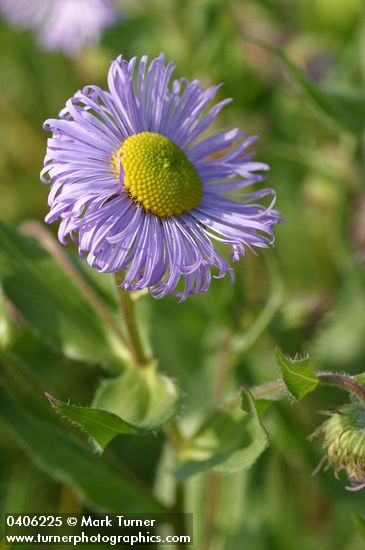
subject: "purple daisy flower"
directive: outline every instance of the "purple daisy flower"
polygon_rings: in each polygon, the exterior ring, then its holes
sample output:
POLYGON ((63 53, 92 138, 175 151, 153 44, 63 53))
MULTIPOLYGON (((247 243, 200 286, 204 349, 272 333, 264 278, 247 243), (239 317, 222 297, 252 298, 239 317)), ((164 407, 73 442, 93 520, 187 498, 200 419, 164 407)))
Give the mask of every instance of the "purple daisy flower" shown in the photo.
POLYGON ((0 12, 14 25, 24 29, 35 29, 37 34, 39 43, 44 47, 51 50, 60 50, 69 55, 74 55, 86 44, 98 42, 104 29, 115 22, 119 16, 115 6, 115 0, 0 0, 0 12))
POLYGON ((173 62, 166 65, 162 54, 148 65, 144 56, 138 66, 135 57, 128 62, 120 56, 112 63, 108 77, 109 92, 89 85, 68 100, 58 119, 48 119, 43 128, 51 133, 41 177, 43 182, 52 184, 49 199, 50 211, 45 220, 50 224, 60 217, 59 238, 62 244, 68 244, 68 236, 77 243, 81 257, 86 255, 89 265, 101 272, 123 272, 122 287, 127 290, 148 289, 154 297, 161 298, 171 293, 183 300, 188 296, 207 291, 210 285, 213 268, 216 277, 234 276, 232 268, 215 247, 216 243, 230 246, 234 262, 248 250, 273 244, 273 226, 281 220, 274 208, 275 192, 267 188, 252 192, 239 192, 263 180, 263 175, 255 173, 269 169, 266 164, 252 161, 247 149, 256 138, 246 136, 237 129, 201 137, 216 118, 221 109, 232 100, 227 99, 209 108, 219 86, 203 89, 198 80, 190 81, 183 79, 170 81, 174 68, 173 62), (269 197, 269 205, 259 204, 264 197, 269 197))

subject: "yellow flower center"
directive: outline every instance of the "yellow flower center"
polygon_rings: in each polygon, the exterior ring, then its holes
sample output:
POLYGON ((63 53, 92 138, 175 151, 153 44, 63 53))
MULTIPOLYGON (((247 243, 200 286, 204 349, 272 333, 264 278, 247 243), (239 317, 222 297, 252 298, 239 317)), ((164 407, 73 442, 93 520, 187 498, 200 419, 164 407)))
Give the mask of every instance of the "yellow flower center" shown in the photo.
POLYGON ((202 183, 196 170, 182 150, 173 142, 162 134, 151 132, 142 132, 126 139, 120 149, 112 154, 112 167, 115 174, 119 178, 121 161, 124 174, 124 185, 129 192, 131 197, 147 211, 162 217, 167 217, 181 214, 190 210, 199 204, 202 198, 202 183))

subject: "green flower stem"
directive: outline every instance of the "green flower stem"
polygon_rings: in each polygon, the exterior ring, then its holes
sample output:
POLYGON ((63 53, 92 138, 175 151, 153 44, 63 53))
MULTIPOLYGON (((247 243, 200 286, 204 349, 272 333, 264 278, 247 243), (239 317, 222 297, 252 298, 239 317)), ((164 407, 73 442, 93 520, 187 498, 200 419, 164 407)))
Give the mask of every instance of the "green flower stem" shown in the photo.
MULTIPOLYGON (((204 520, 206 533, 203 550, 210 550, 212 547, 217 514, 218 512, 220 481, 216 473, 210 470, 207 480, 207 506, 204 520)), ((213 388, 213 396, 214 400, 218 401, 222 399, 228 379, 231 359, 230 350, 232 335, 230 331, 226 329, 222 334, 217 356, 218 362, 218 367, 213 388)))
MULTIPOLYGON (((180 514, 176 516, 176 521, 174 525, 175 534, 180 536, 186 534, 186 528, 184 516, 180 515, 185 512, 185 490, 186 484, 182 481, 177 480, 175 483, 175 501, 171 509, 171 513, 180 514)), ((180 450, 184 443, 184 439, 181 433, 178 423, 175 419, 166 426, 165 431, 169 442, 174 452, 176 458, 178 458, 180 450)), ((185 548, 185 546, 178 545, 178 548, 185 548)))
POLYGON ((133 301, 130 296, 130 294, 121 287, 120 284, 122 280, 118 274, 114 275, 117 288, 119 305, 126 325, 133 354, 137 366, 143 367, 151 362, 151 357, 148 356, 144 349, 135 317, 135 310, 133 301))
POLYGON ((209 475, 208 488, 209 494, 207 506, 207 510, 205 528, 205 532, 206 532, 203 550, 211 550, 214 534, 214 530, 216 522, 216 518, 218 505, 219 495, 219 482, 218 475, 214 472, 210 470, 209 475))
MULTIPOLYGON (((182 514, 184 513, 185 507, 185 483, 181 481, 177 481, 175 488, 175 504, 173 508, 173 513, 177 514, 175 523, 174 527, 175 531, 175 535, 179 536, 183 536, 187 534, 186 531, 185 518, 182 514)), ((177 548, 183 549, 187 547, 183 544, 179 544, 177 548)))

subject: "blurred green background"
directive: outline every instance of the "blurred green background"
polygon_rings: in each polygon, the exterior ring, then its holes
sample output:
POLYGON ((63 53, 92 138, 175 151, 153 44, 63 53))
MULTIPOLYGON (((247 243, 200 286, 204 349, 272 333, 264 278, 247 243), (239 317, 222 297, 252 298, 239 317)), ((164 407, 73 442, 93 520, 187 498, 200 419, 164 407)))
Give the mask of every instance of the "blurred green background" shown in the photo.
MULTIPOLYGON (((138 302, 163 372, 178 380, 185 395, 180 419, 188 432, 216 400, 237 393, 241 383, 252 386, 278 378, 273 349, 278 346, 289 354, 310 352, 316 368, 359 373, 365 369, 365 209, 363 144, 365 57, 365 24, 363 0, 143 0, 126 2, 124 19, 120 25, 107 30, 100 46, 86 49, 75 60, 39 49, 30 33, 18 31, 0 22, 0 217, 16 226, 29 219, 42 221, 47 212, 47 188, 38 181, 47 139, 41 127, 45 118, 55 117, 72 93, 90 82, 105 87, 109 62, 121 53, 127 58, 148 53, 150 59, 161 51, 177 63, 177 76, 200 78, 205 85, 224 82, 218 98, 231 97, 235 101, 220 114, 217 128, 239 127, 249 134, 258 134, 257 158, 272 165, 268 184, 278 192, 278 206, 287 222, 276 228, 276 248, 242 260, 237 269, 237 282, 232 288, 228 280, 214 281, 208 295, 192 298, 180 306, 172 296, 158 302, 147 296, 138 302), (277 54, 247 38, 252 36, 279 47, 315 86, 329 94, 318 99, 277 54), (239 342, 234 361, 226 355, 231 340, 239 342), (330 101, 332 92, 344 99, 345 110, 330 101)), ((364 511, 364 494, 345 491, 346 479, 336 480, 331 470, 311 476, 322 456, 321 442, 306 440, 324 418, 318 413, 342 403, 347 398, 337 390, 320 389, 300 403, 275 402, 264 420, 272 444, 249 472, 221 477, 206 472, 187 481, 186 511, 194 512, 196 548, 264 550, 357 550, 365 547, 353 525, 352 514, 364 511)), ((1 322, 1 339, 29 365, 46 391, 65 401, 87 405, 103 373, 100 367, 66 359, 55 351, 18 318, 13 328, 1 322)), ((1 427, 2 444, 0 499, 6 512, 79 512, 83 507, 73 489, 54 481, 29 460, 5 427, 1 427)), ((119 436, 110 446, 113 454, 168 502, 172 484, 168 471, 169 461, 162 434, 147 437, 119 436)))

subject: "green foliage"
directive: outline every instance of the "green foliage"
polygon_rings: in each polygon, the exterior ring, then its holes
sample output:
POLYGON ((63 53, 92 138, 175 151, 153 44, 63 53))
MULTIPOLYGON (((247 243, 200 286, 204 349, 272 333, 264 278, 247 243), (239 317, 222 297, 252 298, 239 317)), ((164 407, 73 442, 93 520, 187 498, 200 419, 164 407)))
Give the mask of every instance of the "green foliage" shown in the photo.
POLYGON ((95 395, 92 406, 120 415, 121 417, 145 430, 155 430, 175 415, 179 406, 180 396, 176 386, 168 377, 157 373, 155 363, 140 369, 128 369, 121 375, 115 378, 107 379, 102 383, 95 395))
POLYGON ((103 448, 118 434, 142 434, 157 430, 172 419, 178 411, 180 396, 178 389, 170 379, 156 372, 156 366, 152 365, 138 369, 134 368, 127 369, 117 377, 104 380, 98 389, 96 393, 91 407, 82 407, 64 403, 51 396, 48 397, 53 408, 65 418, 83 429, 103 448))
POLYGON ((5 294, 41 338, 70 358, 117 367, 128 354, 120 341, 104 326, 102 321, 95 313, 83 294, 52 256, 34 240, 21 234, 9 225, 0 222, 0 279, 5 294))
MULTIPOLYGON (((112 58, 121 53, 126 58, 148 54, 150 59, 161 51, 177 62, 176 77, 200 78, 203 86, 224 82, 216 100, 232 97, 234 101, 222 111, 213 130, 221 131, 238 126, 249 135, 259 134, 257 159, 271 164, 267 184, 278 192, 277 207, 288 222, 275 229, 275 247, 235 263, 236 283, 215 279, 208 293, 178 305, 171 297, 157 302, 147 295, 137 302, 139 323, 151 337, 152 348, 164 374, 179 383, 184 400, 177 416, 175 399, 168 400, 169 383, 156 383, 155 397, 161 392, 161 417, 143 402, 147 383, 129 381, 132 396, 126 396, 126 384, 114 384, 125 398, 122 403, 104 393, 102 413, 92 399, 103 373, 99 366, 117 369, 129 359, 118 336, 101 319, 82 289, 43 246, 0 224, 0 278, 4 287, 0 310, 0 354, 0 379, 14 398, 1 407, 0 512, 85 511, 88 505, 102 509, 147 511, 152 501, 132 500, 145 482, 169 506, 183 505, 194 514, 195 548, 236 548, 336 550, 357 550, 362 547, 350 518, 353 514, 362 519, 363 493, 345 493, 343 480, 336 480, 330 471, 311 476, 323 453, 319 442, 308 443, 305 438, 318 427, 318 410, 331 410, 346 397, 332 388, 313 393, 297 407, 291 407, 286 398, 272 404, 264 419, 273 444, 249 469, 221 476, 216 470, 234 460, 247 466, 257 458, 265 440, 260 424, 256 424, 257 441, 246 429, 255 425, 255 415, 223 406, 204 421, 203 410, 217 410, 217 402, 238 402, 239 385, 251 388, 261 418, 270 401, 261 399, 258 386, 274 380, 269 399, 279 399, 288 392, 281 386, 272 350, 278 346, 291 356, 309 351, 317 370, 348 371, 362 384, 365 360, 364 317, 364 161, 362 132, 364 124, 364 24, 362 0, 299 0, 295 4, 284 0, 187 0, 176 2, 138 0, 126 3, 128 12, 119 24, 106 32, 101 45, 86 49, 74 60, 36 46, 32 35, 0 22, 1 51, 0 217, 16 225, 30 218, 41 221, 46 213, 48 188, 37 182, 47 140, 41 125, 47 117, 55 117, 72 93, 90 83, 106 88, 106 74, 112 58), (200 456, 190 466, 202 471, 183 480, 174 481, 175 449, 190 448, 200 456), (108 449, 100 457, 92 454, 85 436, 62 419, 62 415, 108 449), (157 435, 143 435, 152 427, 168 423, 174 421, 157 435), (43 393, 58 397, 56 415, 43 393), (276 265, 277 281, 273 278, 268 263, 276 265), (100 466, 101 479, 107 479, 107 490, 98 482, 100 466), (59 457, 51 450, 54 434, 59 457), (116 474, 110 461, 123 469, 116 474), (68 404, 91 404, 92 408, 68 404)), ((117 323, 121 323, 112 276, 94 272, 70 245, 67 256, 117 323)), ((285 369, 288 385, 301 395, 316 384, 309 369, 309 380, 301 380, 302 366, 289 362, 285 369)))
POLYGON ((47 394, 47 397, 52 407, 64 418, 82 429, 94 439, 100 447, 105 448, 114 437, 121 434, 134 434, 143 431, 125 421, 118 416, 112 413, 102 410, 90 407, 83 407, 62 402, 47 394))
POLYGON ((274 54, 283 62, 285 67, 293 80, 305 97, 309 99, 316 108, 323 114, 342 128, 356 133, 361 135, 364 129, 365 107, 365 101, 364 96, 361 90, 348 90, 346 91, 322 88, 317 85, 301 70, 292 62, 282 49, 273 46, 261 40, 248 38, 274 54))
POLYGON ((290 393, 294 398, 299 400, 316 388, 319 382, 314 372, 312 361, 309 356, 297 359, 292 359, 285 357, 278 349, 276 352, 276 359, 281 371, 283 379, 290 393))
POLYGON ((16 439, 26 452, 41 469, 60 482, 72 485, 78 489, 87 501, 97 509, 113 512, 118 512, 125 506, 132 512, 143 510, 147 512, 160 512, 164 509, 154 501, 129 479, 113 469, 94 455, 82 444, 70 438, 64 433, 50 424, 40 421, 19 406, 8 396, 4 390, 0 388, 0 414, 16 439))
POLYGON ((241 401, 240 408, 232 410, 219 409, 205 421, 195 434, 179 451, 179 462, 174 471, 175 476, 180 479, 184 479, 200 472, 211 469, 218 472, 227 474, 249 469, 263 452, 268 444, 268 436, 260 420, 253 397, 247 388, 242 387, 240 393, 241 401))
POLYGON ((40 380, 20 358, 13 353, 5 350, 0 350, 0 378, 1 382, 10 392, 16 396, 18 403, 30 409, 34 415, 43 420, 49 420, 53 417, 45 399, 44 394, 43 387, 40 380))

